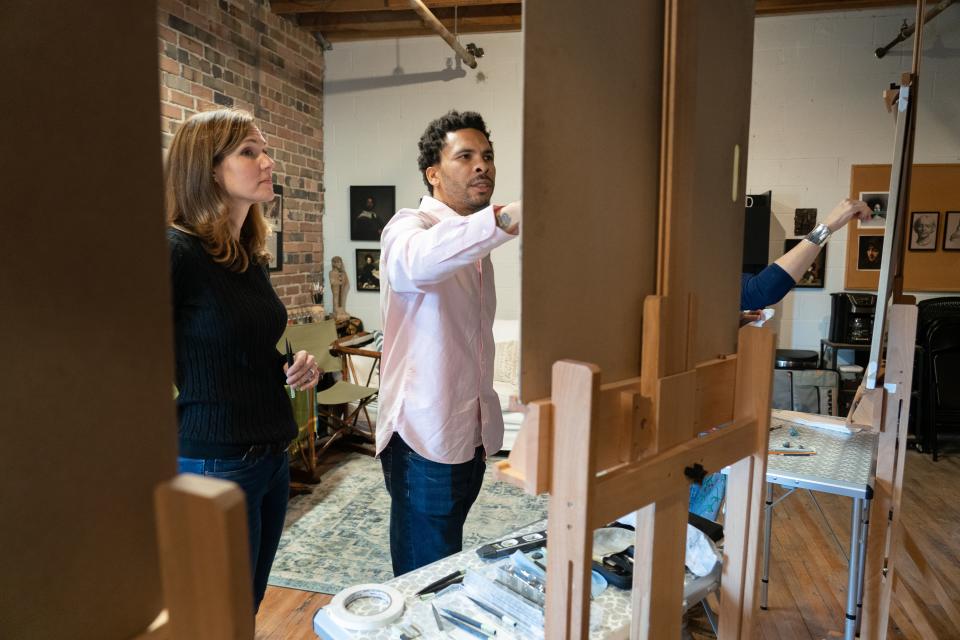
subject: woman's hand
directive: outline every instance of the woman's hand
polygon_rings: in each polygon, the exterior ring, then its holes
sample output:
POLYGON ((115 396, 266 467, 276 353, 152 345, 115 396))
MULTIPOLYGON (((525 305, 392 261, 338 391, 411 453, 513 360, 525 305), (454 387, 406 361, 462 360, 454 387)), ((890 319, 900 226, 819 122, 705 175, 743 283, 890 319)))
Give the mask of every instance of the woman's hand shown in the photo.
POLYGON ((294 361, 292 365, 284 364, 284 370, 286 374, 286 383, 293 388, 297 390, 303 390, 311 387, 315 387, 323 373, 316 363, 314 356, 309 354, 306 351, 302 350, 296 353, 294 357, 294 361))
POLYGON ((847 198, 840 202, 825 219, 824 223, 829 229, 831 233, 835 232, 844 226, 854 218, 864 221, 869 221, 873 213, 867 204, 860 200, 854 200, 847 198))
POLYGON ((740 315, 740 321, 739 323, 741 327, 756 321, 763 319, 763 310, 762 309, 758 310, 754 310, 742 311, 740 315))

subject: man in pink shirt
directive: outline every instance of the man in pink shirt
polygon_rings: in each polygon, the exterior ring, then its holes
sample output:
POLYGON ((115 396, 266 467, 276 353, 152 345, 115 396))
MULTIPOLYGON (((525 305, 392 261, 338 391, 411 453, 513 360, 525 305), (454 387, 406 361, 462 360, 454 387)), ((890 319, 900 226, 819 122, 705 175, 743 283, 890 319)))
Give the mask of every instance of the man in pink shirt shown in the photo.
POLYGON ((400 575, 461 550, 464 519, 480 491, 487 454, 498 452, 502 444, 503 426, 499 401, 493 389, 494 343, 492 329, 496 303, 490 251, 518 236, 521 207, 519 201, 501 208, 490 205, 496 173, 490 135, 479 113, 452 111, 430 123, 419 142, 419 167, 430 195, 423 198, 418 209, 401 209, 384 228, 381 239, 381 304, 384 335, 377 429, 377 449, 391 501, 390 542, 394 573, 400 575))

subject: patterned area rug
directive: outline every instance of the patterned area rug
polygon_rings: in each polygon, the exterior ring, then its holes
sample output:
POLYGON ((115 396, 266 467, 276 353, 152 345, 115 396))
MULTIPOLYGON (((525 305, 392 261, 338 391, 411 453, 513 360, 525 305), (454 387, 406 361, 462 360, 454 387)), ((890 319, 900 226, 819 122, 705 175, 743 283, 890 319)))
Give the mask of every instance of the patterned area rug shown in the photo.
MULTIPOLYGON (((370 457, 357 454, 325 474, 310 494, 295 497, 290 501, 285 528, 269 580, 270 585, 333 594, 350 585, 369 582, 385 582, 393 577, 389 552, 389 497, 384 486, 380 462, 370 457)), ((464 536, 464 549, 501 538, 527 524, 547 518, 547 496, 531 497, 515 487, 492 480, 492 463, 495 459, 489 460, 482 490, 467 519, 464 536)))

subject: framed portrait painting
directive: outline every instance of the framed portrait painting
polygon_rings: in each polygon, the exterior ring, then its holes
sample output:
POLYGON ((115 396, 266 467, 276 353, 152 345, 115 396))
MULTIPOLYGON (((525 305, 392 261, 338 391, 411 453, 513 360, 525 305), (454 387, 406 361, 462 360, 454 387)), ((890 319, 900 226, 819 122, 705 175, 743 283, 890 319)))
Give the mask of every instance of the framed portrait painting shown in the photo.
MULTIPOLYGON (((796 284, 796 288, 824 288, 825 274, 826 251, 820 251, 814 261, 806 270, 796 284)), ((784 239, 784 253, 794 248, 803 239, 784 239)))
POLYGON ((266 248, 271 257, 268 266, 268 271, 281 271, 283 266, 283 185, 274 185, 273 189, 275 196, 271 202, 262 205, 264 217, 271 231, 266 238, 266 248))
POLYGON ((375 292, 380 291, 380 255, 381 251, 378 249, 356 249, 356 285, 358 291, 371 291, 375 292))
POLYGON ((884 239, 884 235, 861 235, 858 239, 857 270, 875 270, 879 271, 881 266, 884 239))
POLYGON ((945 227, 943 239, 943 249, 946 251, 960 251, 960 211, 948 211, 945 215, 945 227))
POLYGON ((909 241, 908 248, 912 251, 935 251, 937 243, 939 224, 940 212, 929 212, 915 211, 911 213, 909 233, 909 241))
POLYGON ((858 227, 862 228, 879 227, 885 227, 888 207, 889 192, 860 192, 860 200, 864 201, 870 208, 872 212, 872 217, 869 221, 858 220, 858 227))
POLYGON ((395 186, 350 186, 350 229, 351 241, 367 241, 378 242, 383 228, 395 212, 395 186))

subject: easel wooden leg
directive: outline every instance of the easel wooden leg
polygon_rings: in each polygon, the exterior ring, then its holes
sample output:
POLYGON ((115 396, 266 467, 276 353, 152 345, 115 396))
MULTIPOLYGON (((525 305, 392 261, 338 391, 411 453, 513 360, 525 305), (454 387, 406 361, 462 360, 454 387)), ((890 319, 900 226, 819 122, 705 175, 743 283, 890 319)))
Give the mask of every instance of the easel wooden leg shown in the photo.
POLYGON ((887 635, 895 577, 895 562, 902 533, 899 522, 913 364, 913 348, 916 330, 917 310, 915 306, 896 304, 890 307, 887 341, 886 368, 883 383, 883 408, 879 438, 873 501, 869 520, 873 528, 868 540, 864 573, 863 623, 861 637, 873 640, 884 640, 887 635))
POLYGON ((157 487, 155 494, 158 536, 164 594, 170 618, 170 636, 178 639, 241 640, 254 638, 253 599, 245 500, 242 490, 234 484, 226 481, 189 474, 183 474, 157 487))
POLYGON ((775 337, 773 332, 765 328, 743 327, 739 333, 739 342, 734 415, 737 419, 752 418, 756 420, 754 455, 733 465, 728 478, 724 568, 721 590, 720 639, 752 638, 756 622, 756 615, 760 602, 761 569, 760 560, 763 549, 763 521, 766 496, 766 474, 775 337))
POLYGON ((637 512, 637 538, 635 546, 633 609, 631 637, 644 640, 655 640, 659 638, 676 638, 680 636, 684 583, 683 571, 678 569, 684 563, 689 502, 689 489, 684 481, 675 493, 645 507, 637 512))
POLYGON ((596 433, 600 379, 599 369, 591 364, 560 361, 554 364, 552 372, 552 390, 554 401, 554 459, 563 461, 563 465, 554 465, 549 508, 548 536, 549 542, 545 628, 546 637, 573 640, 585 640, 589 634, 589 595, 592 549, 592 529, 590 525, 591 489, 595 473, 594 447, 591 436, 596 433))
MULTIPOLYGON (((742 622, 741 610, 745 613, 745 590, 747 582, 750 510, 753 494, 751 483, 753 477, 754 459, 750 457, 741 460, 730 467, 728 476, 724 536, 724 554, 721 584, 719 640, 732 640, 750 636, 741 636, 742 622)), ((763 492, 759 491, 762 498, 763 492)))

